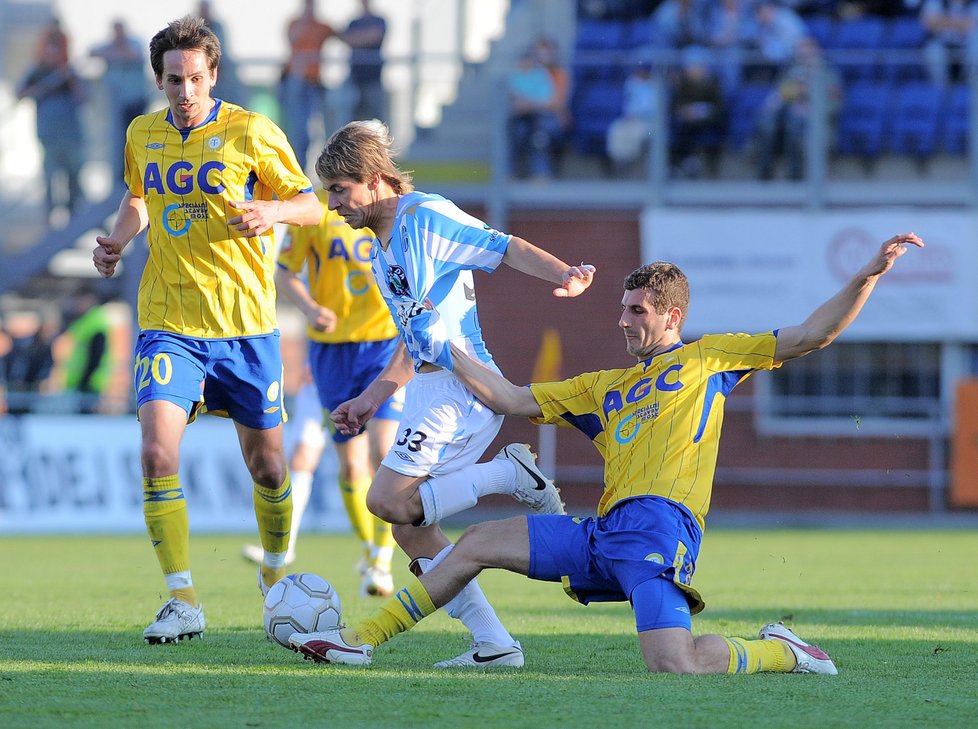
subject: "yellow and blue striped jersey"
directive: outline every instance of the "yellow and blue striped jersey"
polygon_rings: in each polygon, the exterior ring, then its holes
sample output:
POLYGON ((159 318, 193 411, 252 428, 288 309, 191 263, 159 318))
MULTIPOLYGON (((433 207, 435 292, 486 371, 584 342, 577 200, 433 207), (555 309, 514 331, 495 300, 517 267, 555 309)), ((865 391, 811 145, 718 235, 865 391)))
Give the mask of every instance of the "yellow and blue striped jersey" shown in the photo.
POLYGON ((313 189, 282 131, 266 117, 219 100, 203 124, 184 131, 173 125, 168 108, 135 118, 127 131, 125 180, 131 195, 144 199, 149 217, 148 256, 138 293, 138 321, 141 329, 165 331, 196 338, 231 338, 267 334, 276 330, 274 270, 275 245, 273 231, 248 239, 226 223, 238 214, 229 201, 288 199, 313 189))
POLYGON ((339 214, 328 209, 325 191, 319 190, 317 194, 324 204, 323 218, 318 226, 288 226, 277 264, 298 274, 306 266, 310 296, 319 304, 333 311, 337 316, 336 329, 331 332, 323 332, 307 327, 309 339, 325 343, 382 341, 398 336, 398 331, 374 278, 371 265, 371 251, 376 237, 370 229, 352 229, 339 214))
POLYGON ((630 368, 587 373, 561 382, 532 384, 530 388, 544 415, 534 421, 576 427, 589 436, 605 460, 604 491, 598 505, 598 515, 604 515, 618 502, 633 497, 655 494, 686 506, 703 529, 705 516, 709 508, 726 396, 736 385, 756 370, 771 370, 781 365, 774 363, 776 332, 755 335, 739 334, 708 335, 691 344, 680 344, 630 368))

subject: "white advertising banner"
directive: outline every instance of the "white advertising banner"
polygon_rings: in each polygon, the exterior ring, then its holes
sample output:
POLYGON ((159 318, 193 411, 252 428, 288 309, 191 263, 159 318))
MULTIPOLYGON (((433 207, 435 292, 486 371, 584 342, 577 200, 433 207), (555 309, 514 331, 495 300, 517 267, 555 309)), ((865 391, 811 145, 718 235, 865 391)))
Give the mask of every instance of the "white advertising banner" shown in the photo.
MULTIPOLYGON (((144 532, 139 426, 134 416, 123 417, 34 415, 0 417, 0 533, 63 532, 144 532)), ((187 501, 191 530, 256 532, 252 495, 253 485, 242 458, 233 424, 228 420, 207 415, 186 428, 181 451, 180 477, 187 501)), ((349 526, 335 483, 335 456, 329 447, 317 477, 318 484, 304 518, 304 526, 315 529, 345 529, 349 526)))
POLYGON ((911 250, 879 283, 872 297, 844 337, 856 341, 911 341, 972 340, 978 337, 978 229, 974 213, 885 209, 808 212, 756 209, 752 210, 646 209, 641 222, 643 263, 666 259, 679 265, 689 277, 691 293, 690 309, 685 329, 691 336, 725 331, 757 332, 801 323, 816 307, 840 289, 891 234, 914 231, 924 239, 926 248, 911 250))

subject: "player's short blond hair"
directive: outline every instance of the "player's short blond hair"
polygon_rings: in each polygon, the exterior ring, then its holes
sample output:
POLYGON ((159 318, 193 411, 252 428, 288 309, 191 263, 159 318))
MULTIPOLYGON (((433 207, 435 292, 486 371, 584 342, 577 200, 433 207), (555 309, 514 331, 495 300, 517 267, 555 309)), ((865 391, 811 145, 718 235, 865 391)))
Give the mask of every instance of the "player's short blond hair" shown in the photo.
POLYGON ((316 173, 322 182, 346 178, 362 183, 379 173, 396 194, 403 194, 414 190, 410 172, 401 170, 393 161, 395 153, 389 128, 381 120, 352 121, 331 135, 316 161, 316 173))
POLYGON ((675 307, 681 309, 680 329, 686 320, 690 300, 688 280, 683 271, 673 263, 659 261, 641 266, 624 278, 624 290, 629 291, 640 289, 646 290, 648 299, 656 313, 663 314, 669 309, 675 307))

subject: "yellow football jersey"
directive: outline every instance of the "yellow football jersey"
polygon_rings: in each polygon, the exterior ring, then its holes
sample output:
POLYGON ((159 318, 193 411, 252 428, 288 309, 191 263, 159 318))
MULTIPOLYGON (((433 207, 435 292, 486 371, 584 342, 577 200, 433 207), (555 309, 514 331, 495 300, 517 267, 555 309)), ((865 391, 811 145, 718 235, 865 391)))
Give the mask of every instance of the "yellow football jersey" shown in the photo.
POLYGON ((605 460, 604 491, 598 505, 598 515, 606 514, 620 500, 643 495, 662 496, 686 506, 703 529, 705 515, 709 509, 725 400, 731 389, 754 371, 774 369, 775 332, 756 335, 736 334, 708 335, 695 342, 678 346, 627 369, 604 370, 585 374, 560 382, 533 384, 530 388, 544 415, 534 421, 576 427, 589 436, 605 460))
POLYGON ((336 211, 328 210, 325 190, 316 193, 324 203, 324 214, 319 226, 288 226, 277 263, 298 274, 306 266, 310 296, 318 303, 337 314, 336 330, 327 333, 308 328, 308 335, 312 340, 327 343, 379 341, 394 338, 398 333, 395 323, 375 281, 371 267, 371 252, 376 236, 368 229, 352 229, 336 211))
POLYGON ((231 201, 286 199, 313 189, 282 131, 267 118, 220 100, 203 124, 185 131, 172 125, 168 108, 135 118, 127 131, 125 178, 130 193, 145 200, 149 218, 149 256, 140 284, 138 298, 138 322, 141 329, 166 331, 197 338, 230 338, 266 334, 276 330, 274 271, 275 246, 273 232, 248 239, 226 223, 239 213, 227 203, 231 201))

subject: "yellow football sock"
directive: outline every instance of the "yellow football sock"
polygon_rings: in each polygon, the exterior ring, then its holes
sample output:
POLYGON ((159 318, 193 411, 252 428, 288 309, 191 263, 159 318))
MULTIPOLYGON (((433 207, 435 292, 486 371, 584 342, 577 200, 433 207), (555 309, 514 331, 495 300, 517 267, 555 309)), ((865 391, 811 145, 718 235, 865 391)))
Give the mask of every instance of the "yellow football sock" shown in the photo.
MULTIPOLYGON (((143 505, 145 523, 159 563, 164 575, 180 572, 189 572, 189 527, 186 503, 178 475, 174 474, 166 477, 143 479, 144 500, 143 505)), ((170 595, 195 606, 198 604, 196 594, 192 586, 170 591, 170 595)))
POLYGON ((366 494, 370 484, 370 479, 364 479, 354 482, 339 478, 339 486, 345 508, 352 526, 359 539, 366 544, 370 544, 372 540, 374 527, 374 517, 368 509, 366 503, 366 494))
POLYGON ((353 628, 361 640, 375 647, 394 636, 411 628, 436 610, 427 592, 419 580, 412 575, 408 579, 408 583, 383 605, 372 617, 363 620, 353 628))
POLYGON ((373 541, 374 549, 372 550, 371 559, 372 564, 386 571, 390 571, 392 562, 393 550, 396 545, 392 532, 392 528, 390 524, 375 516, 373 519, 374 528, 373 535, 373 541))
MULTIPOLYGON (((283 555, 288 551, 292 514, 291 481, 287 472, 285 479, 278 489, 268 489, 254 483, 253 498, 260 539, 266 555, 283 555)), ((284 576, 284 566, 282 566, 282 573, 279 577, 284 576)), ((275 581, 265 583, 270 585, 275 581)))
POLYGON ((746 640, 738 638, 724 638, 730 650, 730 656, 727 670, 727 674, 766 672, 789 672, 795 667, 796 659, 790 649, 784 642, 777 640, 746 640))

